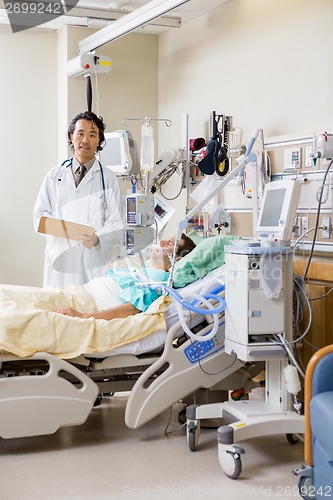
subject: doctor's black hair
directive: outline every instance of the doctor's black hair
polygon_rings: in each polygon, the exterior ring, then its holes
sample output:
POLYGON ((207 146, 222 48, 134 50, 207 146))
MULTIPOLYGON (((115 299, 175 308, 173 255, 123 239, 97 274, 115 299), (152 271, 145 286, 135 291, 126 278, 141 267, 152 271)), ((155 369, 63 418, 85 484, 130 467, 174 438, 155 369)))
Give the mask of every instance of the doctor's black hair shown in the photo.
POLYGON ((72 120, 69 126, 67 133, 68 144, 73 150, 74 148, 70 135, 74 133, 74 131, 77 121, 82 119, 91 121, 95 123, 98 128, 99 132, 99 144, 96 151, 101 151, 105 144, 105 138, 104 133, 106 125, 105 124, 102 117, 99 117, 94 113, 90 111, 86 111, 76 115, 72 120))

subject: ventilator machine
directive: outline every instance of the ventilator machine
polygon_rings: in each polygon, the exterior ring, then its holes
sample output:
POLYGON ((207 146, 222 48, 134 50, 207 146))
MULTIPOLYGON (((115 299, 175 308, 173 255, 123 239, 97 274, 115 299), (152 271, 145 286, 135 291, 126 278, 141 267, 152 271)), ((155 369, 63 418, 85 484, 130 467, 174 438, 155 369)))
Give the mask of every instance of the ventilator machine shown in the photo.
MULTIPOLYGON (((290 245, 301 187, 299 180, 272 181, 266 185, 255 230, 254 238, 236 240, 225 246, 225 353, 236 356, 243 363, 265 362, 265 400, 251 400, 229 401, 204 405, 192 405, 187 408, 187 438, 190 450, 194 451, 198 443, 200 428, 200 419, 221 417, 225 420, 226 425, 219 427, 217 436, 219 460, 224 471, 228 477, 235 479, 240 475, 242 467, 241 455, 245 450, 235 443, 248 438, 283 433, 289 436, 304 433, 304 418, 300 413, 300 405, 297 396, 300 386, 293 353, 293 320, 292 316, 293 300, 293 250, 290 245), (295 400, 292 409, 292 396, 295 400)), ((245 154, 237 160, 238 166, 222 180, 223 181, 180 222, 178 237, 187 225, 188 219, 237 174, 241 173, 248 161, 255 161, 251 149, 258 134, 257 130, 253 133, 245 154)), ((202 336, 198 341, 206 341, 202 336)))

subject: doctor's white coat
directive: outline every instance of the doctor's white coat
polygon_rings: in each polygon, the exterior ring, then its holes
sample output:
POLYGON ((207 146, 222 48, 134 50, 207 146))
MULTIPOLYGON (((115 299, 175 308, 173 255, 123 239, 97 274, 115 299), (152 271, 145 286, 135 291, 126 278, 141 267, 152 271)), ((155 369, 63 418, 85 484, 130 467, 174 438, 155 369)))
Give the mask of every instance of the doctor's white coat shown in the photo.
POLYGON ((101 275, 103 269, 112 256, 112 247, 119 244, 123 237, 123 209, 120 191, 117 179, 114 173, 107 168, 103 168, 105 192, 103 186, 100 165, 97 160, 76 188, 71 168, 71 160, 54 168, 46 175, 39 192, 34 209, 34 227, 37 232, 41 216, 50 217, 87 225, 93 226, 100 241, 98 245, 90 249, 85 248, 82 243, 60 237, 46 236, 46 242, 43 286, 58 286, 63 287, 69 284, 81 285, 101 275), (104 204, 104 196, 105 194, 106 208, 104 204))

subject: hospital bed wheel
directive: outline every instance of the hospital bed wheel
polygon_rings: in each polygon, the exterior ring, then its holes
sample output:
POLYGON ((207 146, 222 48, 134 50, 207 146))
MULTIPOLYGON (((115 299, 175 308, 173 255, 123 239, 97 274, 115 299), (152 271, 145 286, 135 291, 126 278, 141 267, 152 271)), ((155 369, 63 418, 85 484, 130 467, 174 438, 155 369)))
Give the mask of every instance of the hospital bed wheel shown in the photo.
POLYGON ((287 432, 286 437, 289 443, 293 445, 298 443, 299 441, 299 437, 295 434, 288 433, 287 432))
POLYGON ((314 492, 313 484, 312 481, 311 477, 302 476, 299 478, 298 487, 300 496, 305 500, 311 500, 316 498, 314 493, 312 495, 311 492, 314 492), (305 493, 308 491, 311 493, 308 495, 305 493))
POLYGON ((95 407, 99 406, 102 402, 103 398, 103 394, 98 394, 97 398, 96 398, 94 403, 93 406, 94 407, 95 407))
POLYGON ((187 426, 187 440, 190 451, 195 451, 199 441, 200 429, 200 424, 197 425, 194 421, 190 421, 187 426))
POLYGON ((178 422, 183 425, 185 424, 187 420, 186 417, 186 409, 181 410, 178 414, 178 422))
POLYGON ((220 464, 225 474, 231 479, 237 479, 240 475, 242 471, 242 463, 241 459, 240 454, 244 453, 244 450, 234 445, 234 451, 226 450, 223 454, 219 454, 220 464))

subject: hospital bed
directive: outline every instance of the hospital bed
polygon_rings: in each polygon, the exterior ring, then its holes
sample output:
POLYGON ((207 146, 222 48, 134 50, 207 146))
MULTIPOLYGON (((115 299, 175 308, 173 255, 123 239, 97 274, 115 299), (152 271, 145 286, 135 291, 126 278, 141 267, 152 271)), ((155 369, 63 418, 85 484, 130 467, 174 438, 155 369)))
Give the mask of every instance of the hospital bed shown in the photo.
MULTIPOLYGON (((62 426, 79 425, 85 422, 96 403, 101 397, 121 391, 130 391, 124 420, 129 428, 136 428, 146 423, 174 403, 193 393, 200 388, 226 390, 241 387, 251 387, 253 374, 243 362, 239 361, 235 355, 226 354, 224 350, 224 312, 219 315, 219 327, 215 337, 204 342, 195 341, 184 334, 178 315, 172 302, 166 314, 166 330, 152 333, 143 338, 107 352, 84 355, 65 360, 45 352, 39 352, 23 359, 6 352, 1 352, 0 389, 0 437, 12 438, 50 434, 62 426)), ((194 290, 200 291, 205 284, 223 280, 223 265, 181 290, 182 297, 188 297, 194 290)), ((201 336, 209 333, 212 329, 210 315, 192 313, 187 320, 190 330, 201 336)))

